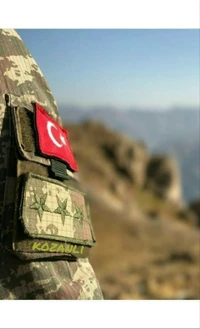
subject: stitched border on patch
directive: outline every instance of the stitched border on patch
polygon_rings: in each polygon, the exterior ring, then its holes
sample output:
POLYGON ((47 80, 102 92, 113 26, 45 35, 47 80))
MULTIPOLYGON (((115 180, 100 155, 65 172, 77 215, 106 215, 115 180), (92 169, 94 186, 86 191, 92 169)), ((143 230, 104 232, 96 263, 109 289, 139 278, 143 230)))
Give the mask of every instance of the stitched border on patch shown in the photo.
POLYGON ((85 194, 73 188, 58 181, 35 174, 30 173, 25 175, 25 179, 21 202, 21 221, 25 231, 25 233, 32 237, 44 238, 54 240, 76 243, 88 246, 93 246, 96 242, 86 202, 85 198, 85 194))

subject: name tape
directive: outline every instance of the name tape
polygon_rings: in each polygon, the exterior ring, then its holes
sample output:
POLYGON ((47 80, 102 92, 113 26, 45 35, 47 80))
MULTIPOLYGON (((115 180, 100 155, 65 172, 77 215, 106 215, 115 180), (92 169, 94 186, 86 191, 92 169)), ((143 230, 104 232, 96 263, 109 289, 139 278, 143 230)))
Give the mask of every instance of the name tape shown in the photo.
POLYGON ((84 246, 73 245, 56 243, 49 243, 47 242, 43 243, 39 242, 34 242, 32 246, 32 250, 34 251, 38 251, 60 253, 67 253, 76 254, 80 254, 82 255, 84 251, 84 246))

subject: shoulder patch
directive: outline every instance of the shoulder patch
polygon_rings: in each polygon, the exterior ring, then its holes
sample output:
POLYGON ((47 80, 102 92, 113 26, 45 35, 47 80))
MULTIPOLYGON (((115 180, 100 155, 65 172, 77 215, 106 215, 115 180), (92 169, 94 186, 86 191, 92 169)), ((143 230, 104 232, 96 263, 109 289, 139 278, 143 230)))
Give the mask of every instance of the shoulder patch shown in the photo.
POLYGON ((37 102, 35 105, 36 124, 36 128, 38 137, 38 144, 40 152, 44 155, 54 157, 67 163, 71 170, 78 171, 78 167, 70 145, 68 134, 67 130, 66 130, 59 125, 59 123, 50 116, 47 113, 37 102))

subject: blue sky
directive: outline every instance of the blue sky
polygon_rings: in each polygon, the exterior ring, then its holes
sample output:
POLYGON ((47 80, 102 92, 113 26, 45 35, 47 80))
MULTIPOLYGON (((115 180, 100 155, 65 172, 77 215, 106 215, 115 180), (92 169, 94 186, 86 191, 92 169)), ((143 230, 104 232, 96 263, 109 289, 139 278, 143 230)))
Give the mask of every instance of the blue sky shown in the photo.
POLYGON ((58 104, 71 104, 84 107, 99 106, 113 106, 124 109, 132 107, 160 109, 174 107, 199 106, 199 30, 191 29, 129 29, 98 29, 17 29, 19 33, 44 74, 58 104))

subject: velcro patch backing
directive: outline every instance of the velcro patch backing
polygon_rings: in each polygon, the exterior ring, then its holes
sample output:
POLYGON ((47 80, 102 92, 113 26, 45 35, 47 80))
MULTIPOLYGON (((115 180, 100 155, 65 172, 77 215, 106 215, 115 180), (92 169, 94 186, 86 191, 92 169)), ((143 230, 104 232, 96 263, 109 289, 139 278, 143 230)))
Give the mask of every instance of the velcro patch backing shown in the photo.
POLYGON ((67 180, 70 179, 70 176, 67 175, 67 171, 66 166, 65 164, 57 160, 53 159, 51 159, 51 171, 54 177, 63 179, 67 180))
POLYGON ((45 158, 41 156, 41 155, 37 153, 36 140, 36 133, 34 127, 34 112, 29 109, 21 107, 13 107, 11 112, 12 114, 13 123, 16 139, 17 147, 20 154, 24 159, 45 165, 50 166, 50 159, 45 158))

